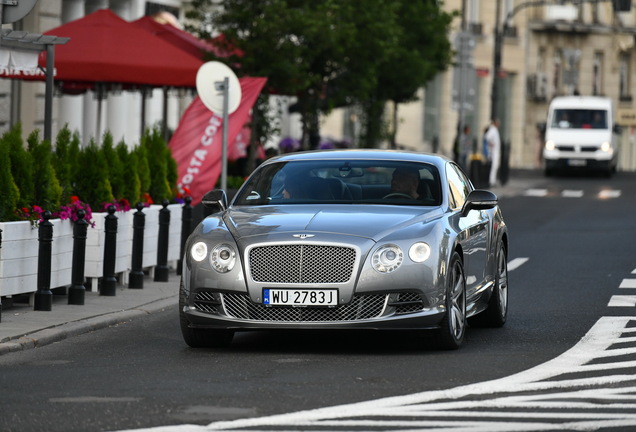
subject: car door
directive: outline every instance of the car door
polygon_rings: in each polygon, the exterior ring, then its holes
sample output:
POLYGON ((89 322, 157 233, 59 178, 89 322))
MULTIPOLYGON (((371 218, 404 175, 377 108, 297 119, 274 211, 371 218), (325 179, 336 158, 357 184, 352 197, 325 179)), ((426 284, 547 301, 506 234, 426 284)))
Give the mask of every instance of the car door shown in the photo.
POLYGON ((484 210, 470 210, 467 215, 461 216, 462 208, 469 194, 473 189, 472 185, 461 169, 453 163, 449 163, 446 171, 449 188, 449 201, 451 208, 455 213, 453 220, 458 233, 458 237, 464 253, 464 268, 466 279, 466 285, 467 301, 471 301, 472 296, 476 295, 484 285, 486 272, 489 222, 488 212, 484 210))

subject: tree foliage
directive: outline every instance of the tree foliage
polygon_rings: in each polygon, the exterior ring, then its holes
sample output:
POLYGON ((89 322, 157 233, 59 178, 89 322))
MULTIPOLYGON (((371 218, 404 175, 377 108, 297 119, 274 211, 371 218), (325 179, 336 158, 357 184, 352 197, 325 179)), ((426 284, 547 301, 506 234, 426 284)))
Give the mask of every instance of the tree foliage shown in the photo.
MULTIPOLYGON (((400 103, 412 100, 418 89, 426 84, 434 74, 449 65, 451 52, 447 37, 448 29, 452 16, 442 11, 439 2, 431 0, 366 0, 362 2, 347 0, 226 0, 221 7, 212 7, 211 0, 193 0, 189 17, 198 20, 201 24, 197 29, 204 38, 209 38, 211 28, 223 34, 223 38, 216 38, 219 48, 231 54, 225 61, 242 75, 268 77, 267 93, 297 96, 298 100, 296 107, 303 119, 303 148, 315 146, 317 142, 309 143, 309 137, 317 137, 318 115, 339 106, 355 104, 368 111, 366 124, 369 128, 376 126, 378 107, 391 100, 400 103)), ((379 138, 369 131, 365 134, 371 142, 379 138)))

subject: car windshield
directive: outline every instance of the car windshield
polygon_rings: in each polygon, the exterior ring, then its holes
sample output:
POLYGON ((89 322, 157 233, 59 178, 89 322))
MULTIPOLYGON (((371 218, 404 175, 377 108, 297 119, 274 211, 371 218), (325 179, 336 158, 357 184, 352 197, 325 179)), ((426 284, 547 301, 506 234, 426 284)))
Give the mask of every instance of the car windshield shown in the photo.
POLYGON ((602 109, 555 109, 552 118, 551 126, 554 128, 567 129, 608 129, 607 115, 607 111, 602 109))
POLYGON ((438 170, 431 164, 397 161, 357 160, 316 160, 306 161, 276 162, 260 166, 238 192, 234 205, 245 205, 254 206, 274 204, 328 204, 332 203, 409 205, 436 206, 441 204, 441 190, 438 170))

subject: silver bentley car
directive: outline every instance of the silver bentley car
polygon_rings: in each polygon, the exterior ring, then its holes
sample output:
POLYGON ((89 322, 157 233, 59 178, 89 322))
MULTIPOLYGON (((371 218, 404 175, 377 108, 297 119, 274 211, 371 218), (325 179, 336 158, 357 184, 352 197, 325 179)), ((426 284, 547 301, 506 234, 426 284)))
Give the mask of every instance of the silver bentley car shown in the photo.
POLYGON ((224 190, 212 190, 202 200, 211 213, 195 229, 186 242, 179 299, 180 325, 185 342, 193 348, 229 345, 236 331, 275 329, 381 329, 430 331, 441 349, 457 349, 463 341, 468 323, 499 328, 507 319, 508 280, 507 273, 508 232, 495 193, 476 189, 456 163, 440 155, 378 150, 325 150, 287 154, 264 161, 250 176, 229 204, 224 190))

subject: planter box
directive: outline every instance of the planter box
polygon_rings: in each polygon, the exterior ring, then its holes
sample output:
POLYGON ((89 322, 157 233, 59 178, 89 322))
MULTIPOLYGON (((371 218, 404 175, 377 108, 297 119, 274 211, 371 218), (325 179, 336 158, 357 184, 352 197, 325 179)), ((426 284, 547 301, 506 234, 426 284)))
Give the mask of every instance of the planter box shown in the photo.
MULTIPOLYGON (((2 229, 2 244, 0 250, 0 296, 5 296, 37 292, 38 255, 39 251, 38 228, 33 226, 30 221, 20 221, 16 222, 0 222, 0 229, 2 229)), ((51 289, 69 286, 72 282, 73 224, 67 220, 52 219, 53 227, 53 239, 51 247, 51 289)))
POLYGON ((172 265, 176 270, 176 263, 180 258, 182 219, 183 204, 172 204, 167 207, 171 213, 169 233, 169 241, 167 258, 169 265, 172 265))
MULTIPOLYGON (((38 255, 39 251, 38 230, 29 220, 18 222, 0 222, 0 227, 3 231, 0 252, 0 296, 6 296, 37 292, 38 255)), ((53 235, 51 265, 51 289, 70 286, 72 282, 73 224, 68 220, 52 219, 53 227, 53 235)), ((103 276, 103 266, 105 235, 105 218, 108 213, 93 213, 94 227, 88 227, 86 244, 84 274, 88 291, 97 291, 97 280, 103 276)), ((116 249, 115 272, 121 284, 127 284, 132 263, 133 221, 135 210, 125 212, 117 212, 118 221, 116 249)), ((159 205, 153 205, 144 209, 145 219, 143 268, 153 270, 157 263, 159 224, 159 212, 163 207, 159 205)), ((173 204, 168 206, 170 213, 170 220, 168 242, 168 265, 175 268, 180 254, 182 204, 173 204)))
MULTIPOLYGON (((109 213, 93 213, 93 220, 96 226, 88 228, 85 261, 85 276, 87 279, 87 289, 90 291, 96 290, 95 282, 97 278, 101 278, 103 274, 104 248, 105 240, 105 218, 109 213)), ((114 215, 118 217, 117 226, 115 269, 115 273, 120 276, 120 283, 124 284, 127 283, 127 276, 131 268, 132 254, 132 243, 133 233, 132 224, 134 211, 116 212, 114 215)))

